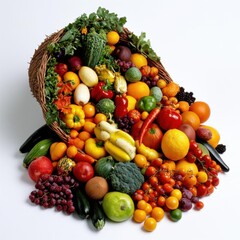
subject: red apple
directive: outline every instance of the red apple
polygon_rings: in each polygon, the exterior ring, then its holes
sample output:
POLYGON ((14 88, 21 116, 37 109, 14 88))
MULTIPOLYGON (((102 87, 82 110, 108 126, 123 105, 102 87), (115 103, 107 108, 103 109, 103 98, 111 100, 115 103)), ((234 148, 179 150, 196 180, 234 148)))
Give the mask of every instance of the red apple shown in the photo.
POLYGON ((33 160, 28 167, 28 172, 29 176, 33 181, 37 182, 38 179, 41 175, 46 174, 52 174, 53 170, 53 166, 51 160, 48 158, 44 156, 42 156, 33 160))

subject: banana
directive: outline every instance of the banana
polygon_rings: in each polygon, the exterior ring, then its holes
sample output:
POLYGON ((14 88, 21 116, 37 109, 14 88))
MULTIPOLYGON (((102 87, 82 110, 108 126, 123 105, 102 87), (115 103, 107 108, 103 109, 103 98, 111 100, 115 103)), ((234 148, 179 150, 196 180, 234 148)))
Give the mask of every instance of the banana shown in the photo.
POLYGON ((107 152, 116 160, 122 162, 126 162, 131 160, 131 157, 124 151, 115 145, 111 142, 110 141, 106 141, 104 144, 104 146, 107 152))

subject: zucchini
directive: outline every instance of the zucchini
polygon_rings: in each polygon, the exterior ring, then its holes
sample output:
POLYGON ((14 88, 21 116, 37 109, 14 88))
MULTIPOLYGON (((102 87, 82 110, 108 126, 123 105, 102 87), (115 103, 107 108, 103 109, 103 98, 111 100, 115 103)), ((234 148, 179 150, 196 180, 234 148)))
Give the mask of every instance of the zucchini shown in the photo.
POLYGON ((91 212, 90 217, 93 225, 97 230, 101 230, 105 225, 106 219, 102 206, 98 200, 91 200, 91 212))
POLYGON ((23 166, 27 168, 32 161, 38 157, 47 155, 49 151, 50 147, 53 142, 53 139, 52 139, 46 138, 48 139, 44 139, 35 144, 32 149, 28 152, 23 160, 23 166))
POLYGON ((89 32, 86 37, 86 40, 84 46, 84 62, 86 66, 93 68, 95 68, 96 65, 98 65, 100 60, 104 54, 107 41, 106 34, 105 32, 98 33, 94 31, 93 32, 89 32))
POLYGON ((73 201, 74 205, 77 215, 82 219, 84 219, 89 218, 90 214, 90 202, 88 198, 84 192, 80 189, 79 188, 75 190, 73 196, 74 194, 73 201))
POLYGON ((229 168, 223 160, 215 148, 210 145, 207 141, 202 140, 198 140, 198 142, 199 142, 205 146, 208 150, 212 159, 216 161, 221 167, 224 172, 228 172, 230 170, 229 168))
POLYGON ((22 144, 19 149, 20 152, 22 153, 26 153, 30 151, 34 146, 35 145, 40 141, 47 138, 52 138, 57 139, 59 138, 55 132, 46 124, 44 124, 44 125, 40 127, 31 134, 22 144))

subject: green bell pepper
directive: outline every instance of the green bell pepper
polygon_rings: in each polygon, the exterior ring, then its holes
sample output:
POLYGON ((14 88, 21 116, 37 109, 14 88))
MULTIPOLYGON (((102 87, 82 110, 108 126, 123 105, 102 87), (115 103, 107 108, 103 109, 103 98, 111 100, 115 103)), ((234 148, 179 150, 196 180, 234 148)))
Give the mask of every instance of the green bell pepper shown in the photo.
POLYGON ((157 103, 156 98, 152 96, 145 96, 141 98, 140 98, 138 102, 137 103, 137 108, 141 111, 145 111, 149 112, 156 107, 157 103))

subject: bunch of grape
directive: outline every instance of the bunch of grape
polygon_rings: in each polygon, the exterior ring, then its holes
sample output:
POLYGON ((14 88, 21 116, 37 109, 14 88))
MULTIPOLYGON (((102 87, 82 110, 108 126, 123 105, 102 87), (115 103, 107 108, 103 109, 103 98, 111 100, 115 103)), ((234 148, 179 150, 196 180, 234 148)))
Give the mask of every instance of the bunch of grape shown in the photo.
POLYGON ((76 180, 70 176, 52 175, 42 175, 38 180, 35 185, 36 190, 34 190, 30 193, 29 198, 31 202, 37 205, 39 205, 45 208, 51 208, 55 206, 57 210, 58 211, 62 211, 68 214, 74 213, 75 209, 73 203, 73 195, 72 190, 77 188, 79 185, 77 181, 76 183, 76 180))
POLYGON ((129 119, 127 115, 121 118, 117 118, 116 121, 117 125, 118 123, 118 128, 128 133, 130 133, 133 123, 134 125, 134 120, 130 118, 129 119))
POLYGON ((128 69, 135 66, 131 61, 123 61, 119 59, 117 61, 118 66, 119 65, 121 73, 125 73, 128 69))
POLYGON ((155 87, 153 86, 157 86, 157 81, 158 83, 159 78, 155 77, 153 78, 145 76, 143 76, 141 80, 142 81, 146 83, 149 87, 150 88, 155 87))
POLYGON ((177 93, 176 97, 178 100, 179 101, 187 101, 189 104, 190 105, 195 102, 196 98, 193 96, 193 92, 186 92, 184 88, 182 87, 180 87, 180 91, 177 93))

